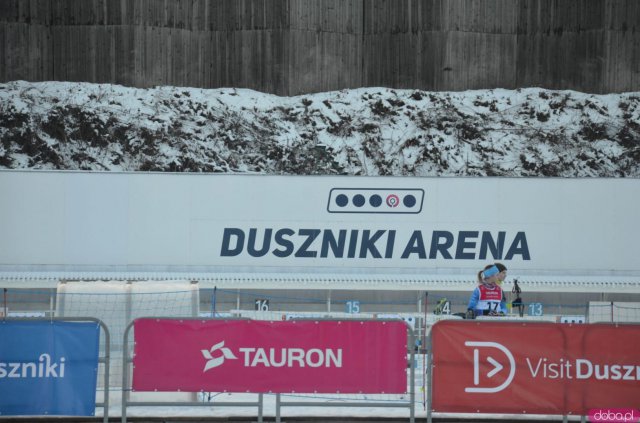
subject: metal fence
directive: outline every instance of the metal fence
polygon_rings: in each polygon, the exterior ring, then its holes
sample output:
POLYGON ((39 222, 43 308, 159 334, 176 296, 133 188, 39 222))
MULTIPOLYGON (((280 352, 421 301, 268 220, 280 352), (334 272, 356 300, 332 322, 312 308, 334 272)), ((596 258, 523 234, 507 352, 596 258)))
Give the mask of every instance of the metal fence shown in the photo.
MULTIPOLYGON (((314 405, 326 403, 331 404, 382 404, 386 407, 404 408, 409 402, 411 413, 421 405, 426 408, 430 391, 428 385, 428 338, 431 328, 438 320, 461 319, 466 306, 467 295, 462 293, 433 294, 415 293, 385 301, 377 297, 359 301, 347 296, 338 299, 334 296, 328 298, 324 293, 300 297, 283 291, 255 292, 200 290, 199 295, 194 294, 195 285, 182 290, 168 290, 157 292, 136 292, 132 289, 126 294, 95 290, 89 294, 51 289, 4 289, 0 313, 5 318, 39 318, 71 320, 88 318, 62 316, 63 304, 74 305, 75 312, 94 318, 112 313, 133 318, 140 317, 140 313, 126 314, 122 304, 135 305, 142 315, 165 315, 173 311, 183 318, 194 318, 192 305, 197 304, 197 313, 203 318, 219 317, 277 321, 296 319, 403 319, 411 329, 412 335, 407 357, 409 367, 407 387, 415 387, 414 393, 405 395, 326 395, 308 394, 282 395, 277 398, 278 408, 314 405)), ((524 302, 521 310, 513 307, 506 318, 524 321, 547 321, 561 323, 631 322, 640 323, 640 302, 624 301, 595 301, 590 296, 586 302, 572 304, 543 301, 558 297, 551 293, 546 297, 533 297, 534 302, 524 302)), ((109 384, 126 393, 129 374, 121 373, 123 366, 131 363, 127 355, 113 359, 111 346, 115 344, 122 346, 129 345, 119 340, 109 339, 109 333, 124 333, 132 321, 121 319, 103 327, 104 337, 101 341, 101 360, 103 364, 98 389, 104 389, 104 402, 96 405, 104 407, 107 416, 109 384), (117 363, 109 368, 109 361, 117 363)), ((216 393, 202 393, 190 395, 184 394, 180 405, 197 403, 201 406, 216 407, 224 403, 216 393)), ((149 405, 146 401, 131 400, 127 396, 127 402, 123 401, 123 406, 149 405)), ((173 405, 172 401, 153 401, 165 405, 173 405)), ((249 402, 255 406, 262 398, 249 402)), ((126 348, 117 350, 126 354, 126 348)), ((580 293, 575 298, 584 298, 580 293)))
POLYGON ((102 366, 102 371, 98 370, 98 378, 103 380, 101 384, 98 380, 98 386, 102 385, 103 398, 102 402, 96 401, 96 407, 103 408, 103 423, 108 423, 109 417, 109 382, 111 358, 110 339, 110 331, 103 321, 93 317, 49 317, 45 319, 29 317, 7 317, 3 311, 3 315, 0 319, 4 322, 19 321, 39 321, 50 322, 54 321, 67 322, 94 322, 101 327, 102 335, 102 339, 99 344, 100 350, 98 361, 99 366, 102 366))
MULTIPOLYGON (((306 392, 298 392, 294 395, 275 393, 275 418, 277 423, 281 422, 281 409, 287 407, 340 407, 397 408, 408 409, 410 423, 415 421, 416 384, 417 352, 413 327, 405 321, 407 329, 407 392, 403 394, 350 394, 336 393, 328 395, 306 392)), ((129 324, 124 333, 124 339, 122 345, 127 346, 123 349, 122 390, 122 421, 127 422, 127 408, 140 406, 149 407, 164 407, 168 406, 189 407, 255 407, 258 411, 257 415, 259 423, 263 421, 263 410, 264 402, 263 393, 254 393, 258 400, 252 401, 241 400, 231 401, 220 401, 210 402, 212 398, 216 398, 219 393, 201 392, 197 401, 151 401, 131 400, 131 378, 133 358, 131 353, 132 345, 132 340, 130 336, 134 328, 135 321, 129 324)), ((213 320, 223 322, 238 320, 248 320, 241 318, 215 318, 205 319, 167 318, 155 316, 150 319, 189 321, 190 320, 204 322, 213 320)), ((297 316, 295 320, 332 321, 344 321, 344 319, 307 319, 297 316)), ((379 320, 372 318, 366 319, 358 318, 360 322, 379 320)))

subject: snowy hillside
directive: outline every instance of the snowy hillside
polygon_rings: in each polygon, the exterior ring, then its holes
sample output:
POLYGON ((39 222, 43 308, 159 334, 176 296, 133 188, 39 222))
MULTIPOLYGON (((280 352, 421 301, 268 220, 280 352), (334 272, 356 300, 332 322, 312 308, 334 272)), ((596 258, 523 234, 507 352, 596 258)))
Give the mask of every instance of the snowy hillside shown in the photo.
POLYGON ((335 174, 360 175, 453 176, 476 175, 590 177, 640 177, 640 92, 608 95, 591 95, 574 92, 537 89, 454 92, 432 92, 370 88, 323 93, 293 97, 279 97, 241 89, 220 89, 210 90, 170 87, 139 89, 84 83, 29 83, 20 81, 0 85, 0 168, 21 169, 77 169, 109 171, 247 172, 266 174, 335 174))

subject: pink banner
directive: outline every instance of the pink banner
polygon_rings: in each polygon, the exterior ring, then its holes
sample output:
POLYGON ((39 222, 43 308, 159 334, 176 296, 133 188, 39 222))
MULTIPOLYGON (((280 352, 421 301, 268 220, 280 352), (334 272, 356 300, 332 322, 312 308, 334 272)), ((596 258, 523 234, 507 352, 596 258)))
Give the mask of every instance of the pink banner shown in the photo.
POLYGON ((407 388, 407 325, 403 322, 359 321, 295 321, 205 320, 138 319, 134 324, 135 336, 133 381, 132 389, 138 391, 188 391, 279 393, 405 393, 407 388))

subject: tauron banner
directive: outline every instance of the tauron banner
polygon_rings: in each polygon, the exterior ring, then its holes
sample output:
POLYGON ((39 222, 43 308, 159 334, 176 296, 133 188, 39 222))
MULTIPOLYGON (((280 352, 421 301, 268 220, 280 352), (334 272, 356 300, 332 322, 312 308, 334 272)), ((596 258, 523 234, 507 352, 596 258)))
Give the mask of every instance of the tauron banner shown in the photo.
POLYGON ((586 415, 593 409, 611 409, 638 408, 640 394, 640 350, 637 342, 640 338, 640 325, 585 324, 581 325, 536 322, 466 321, 442 321, 433 326, 432 333, 433 357, 433 411, 450 412, 586 415))
POLYGON ((99 347, 99 324, 90 322, 39 321, 19 321, 1 320, 0 325, 0 416, 35 415, 70 415, 87 416, 95 414, 95 405, 99 347))
POLYGON ((405 393, 407 388, 407 324, 398 321, 301 321, 200 320, 140 319, 134 323, 135 350, 132 389, 138 391, 192 391, 278 393, 292 392, 323 393, 405 393))

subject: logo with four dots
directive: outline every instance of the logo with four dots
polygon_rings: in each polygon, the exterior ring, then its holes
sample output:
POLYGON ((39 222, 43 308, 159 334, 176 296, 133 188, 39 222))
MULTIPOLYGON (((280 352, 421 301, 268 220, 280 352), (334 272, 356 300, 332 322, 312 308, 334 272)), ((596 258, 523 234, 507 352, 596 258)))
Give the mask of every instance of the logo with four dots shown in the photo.
POLYGON ((334 188, 330 190, 327 211, 330 213, 379 213, 416 214, 421 212, 424 196, 424 190, 420 189, 383 189, 361 188, 334 188))

